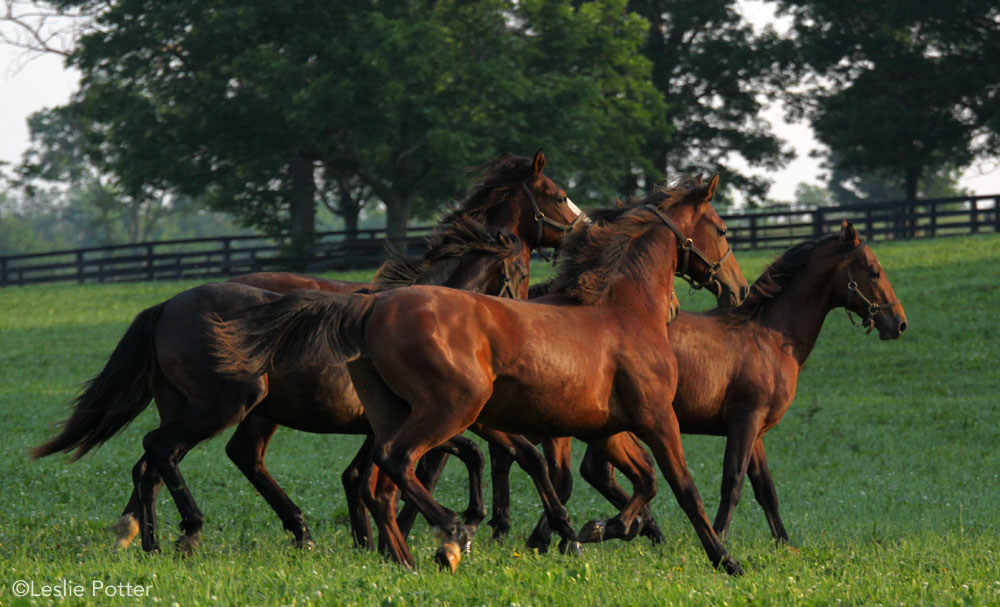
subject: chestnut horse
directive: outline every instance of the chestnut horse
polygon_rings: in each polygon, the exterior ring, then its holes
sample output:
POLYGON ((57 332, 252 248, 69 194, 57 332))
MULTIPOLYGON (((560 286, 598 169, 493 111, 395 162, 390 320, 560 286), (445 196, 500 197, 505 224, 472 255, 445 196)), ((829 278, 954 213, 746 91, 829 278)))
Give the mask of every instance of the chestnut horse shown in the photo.
MULTIPOLYGON (((146 453, 133 470, 135 491, 119 522, 119 545, 127 546, 138 531, 143 533, 143 549, 156 550, 154 497, 165 478, 182 515, 180 547, 189 551, 197 544, 202 519, 175 465, 194 444, 242 420, 226 451, 272 506, 300 545, 311 542, 299 509, 284 493, 263 467, 263 454, 278 422, 314 432, 364 433, 370 431, 344 367, 314 364, 303 369, 282 369, 278 375, 241 382, 214 373, 210 352, 202 340, 208 316, 228 313, 277 296, 273 293, 233 283, 194 288, 139 315, 102 372, 89 383, 61 434, 32 453, 37 457, 77 448, 77 457, 104 442, 133 419, 155 395, 161 416, 161 427, 143 439, 146 453)), ((466 202, 443 222, 442 231, 453 235, 466 214, 504 220, 517 230, 528 232, 530 247, 511 234, 501 246, 485 252, 480 244, 471 263, 457 263, 455 254, 429 253, 433 262, 423 275, 452 286, 490 288, 496 294, 511 290, 510 280, 500 280, 497 263, 513 271, 507 278, 527 277, 526 259, 533 245, 552 245, 580 218, 577 210, 559 187, 541 173, 546 160, 540 150, 532 160, 505 154, 485 167, 480 184, 466 202), (566 224, 553 220, 535 230, 545 212, 566 224)), ((349 283, 278 273, 261 273, 236 279, 246 283, 302 286, 309 283, 329 288, 357 288, 349 283)), ((398 287, 401 272, 391 272, 388 265, 376 282, 398 287)), ((441 247, 454 247, 453 239, 439 234, 441 247)), ((526 292, 527 280, 513 291, 526 292)), ((414 269, 402 267, 403 274, 414 269)))
MULTIPOLYGON (((608 437, 631 430, 649 446, 682 507, 693 524, 712 563, 734 574, 741 572, 712 529, 684 460, 677 419, 671 404, 677 381, 676 360, 669 345, 666 326, 677 263, 692 246, 707 250, 706 259, 722 259, 728 249, 719 217, 709 204, 718 183, 717 175, 707 186, 698 179, 684 178, 671 188, 655 192, 647 205, 621 210, 605 221, 568 234, 554 295, 530 301, 507 300, 433 287, 412 287, 371 295, 300 292, 247 310, 237 319, 217 325, 218 355, 230 373, 254 377, 270 369, 274 360, 296 360, 325 350, 349 362, 348 366, 376 436, 372 454, 380 469, 377 492, 382 498, 376 517, 394 560, 411 568, 415 564, 393 518, 395 484, 444 537, 435 560, 444 566, 462 535, 457 515, 437 503, 413 473, 421 455, 476 423, 505 432, 535 436, 577 436, 602 449, 613 462, 620 454, 608 446, 608 437)), ((564 539, 577 543, 564 507, 542 495, 546 510, 564 539)), ((627 528, 652 496, 640 488, 619 515, 627 528)), ((718 279, 737 293, 744 281, 730 258, 717 269, 718 279)), ((688 271, 705 279, 713 269, 699 257, 688 271)))
MULTIPOLYGON (((906 316, 877 258, 851 224, 844 222, 840 234, 802 243, 788 250, 765 270, 751 288, 749 297, 739 307, 702 313, 680 312, 667 331, 678 362, 678 384, 673 405, 682 433, 726 436, 720 503, 713 527, 723 541, 727 535, 732 515, 739 500, 744 479, 747 475, 775 540, 784 544, 789 538, 779 514, 777 496, 762 443, 763 435, 777 424, 794 401, 798 376, 820 333, 826 315, 838 306, 860 315, 869 332, 876 327, 882 340, 898 339, 907 326, 906 316)), ((628 498, 614 480, 613 468, 600 454, 588 447, 581 466, 581 475, 618 507, 628 498)), ((580 532, 581 540, 605 540, 603 522, 592 521, 580 532)), ((502 455, 491 452, 491 460, 502 455)), ((568 467, 568 458, 559 463, 568 467)), ((561 447, 568 456, 569 446, 561 447)), ((554 475, 569 473, 560 469, 554 475)))

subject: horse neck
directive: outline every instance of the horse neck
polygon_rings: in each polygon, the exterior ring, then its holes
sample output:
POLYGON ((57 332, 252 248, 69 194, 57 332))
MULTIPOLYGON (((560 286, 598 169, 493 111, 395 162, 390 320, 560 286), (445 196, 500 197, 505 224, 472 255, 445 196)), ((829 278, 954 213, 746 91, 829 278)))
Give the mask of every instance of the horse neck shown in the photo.
POLYGON ((664 228, 665 238, 659 239, 652 246, 658 249, 650 252, 650 257, 662 261, 655 265, 655 271, 640 278, 621 278, 615 286, 614 291, 609 301, 619 305, 634 306, 636 302, 641 302, 653 319, 664 321, 660 324, 665 330, 670 314, 670 307, 674 285, 674 278, 678 263, 676 237, 664 228))
POLYGON ((790 346, 788 353, 794 357, 800 366, 804 364, 814 347, 828 313, 835 307, 831 285, 831 268, 820 272, 809 272, 805 267, 786 289, 767 308, 762 315, 761 325, 780 334, 784 345, 790 346))
POLYGON ((461 259, 457 267, 442 281, 437 282, 437 285, 463 290, 492 294, 496 294, 500 289, 489 289, 492 283, 500 274, 502 260, 498 256, 479 253, 465 256, 461 259))

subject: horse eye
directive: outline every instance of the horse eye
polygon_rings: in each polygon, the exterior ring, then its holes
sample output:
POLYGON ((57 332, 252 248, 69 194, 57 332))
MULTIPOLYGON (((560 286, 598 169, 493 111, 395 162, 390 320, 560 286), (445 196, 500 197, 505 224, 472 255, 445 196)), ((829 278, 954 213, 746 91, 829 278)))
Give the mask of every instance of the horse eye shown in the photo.
POLYGON ((728 231, 724 228, 717 228, 717 229, 719 236, 725 236, 727 232, 728 231))
POLYGON ((881 276, 879 271, 874 269, 869 269, 869 274, 872 279, 877 279, 881 276))
POLYGON ((557 203, 562 204, 566 202, 568 198, 564 196, 560 196, 562 197, 558 197, 556 200, 557 203))

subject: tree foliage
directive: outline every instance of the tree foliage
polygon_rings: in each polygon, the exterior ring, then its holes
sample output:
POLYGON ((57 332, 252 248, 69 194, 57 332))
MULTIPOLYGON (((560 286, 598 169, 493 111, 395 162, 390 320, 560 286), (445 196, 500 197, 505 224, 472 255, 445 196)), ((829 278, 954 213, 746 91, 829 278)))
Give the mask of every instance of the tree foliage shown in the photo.
MULTIPOLYGON (((671 174, 725 170, 723 185, 743 192, 752 203, 763 199, 769 185, 766 179, 743 173, 735 168, 734 161, 739 159, 751 167, 777 169, 791 159, 792 153, 772 131, 770 125, 760 115, 785 82, 788 48, 771 29, 756 33, 739 12, 733 0, 708 0, 697 2, 682 0, 632 0, 628 5, 651 24, 644 52, 653 63, 653 82, 665 98, 669 109, 663 117, 671 136, 665 139, 656 131, 645 141, 644 158, 659 171, 671 174)), ((659 175, 655 171, 642 176, 648 183, 659 175)))
POLYGON ((965 167, 978 155, 995 155, 1000 149, 1000 123, 997 96, 1000 92, 1000 64, 995 60, 1000 49, 1000 4, 984 0, 940 3, 899 0, 868 2, 860 0, 778 0, 782 9, 792 16, 797 55, 813 76, 812 85, 792 99, 798 114, 810 119, 818 139, 830 149, 829 165, 853 174, 891 173, 903 184, 906 198, 915 198, 920 181, 944 168, 965 167))
MULTIPOLYGON (((575 9, 569 1, 538 0, 406 1, 384 3, 355 0, 334 3, 195 0, 116 0, 105 4, 96 31, 81 38, 72 60, 83 72, 82 90, 73 103, 75 110, 94 123, 92 145, 107 152, 105 168, 118 176, 125 192, 135 193, 147 188, 178 190, 189 195, 205 194, 215 207, 232 211, 249 223, 277 233, 292 225, 300 242, 308 239, 317 192, 369 191, 387 206, 390 231, 401 234, 410 215, 425 215, 461 193, 467 184, 463 169, 506 149, 527 153, 544 146, 559 177, 586 176, 587 192, 606 200, 641 153, 641 142, 656 130, 652 118, 662 112, 662 98, 649 83, 649 65, 636 50, 645 37, 645 23, 625 11, 625 0, 586 3, 575 9)), ((63 0, 60 5, 77 9, 98 5, 88 0, 63 0)))

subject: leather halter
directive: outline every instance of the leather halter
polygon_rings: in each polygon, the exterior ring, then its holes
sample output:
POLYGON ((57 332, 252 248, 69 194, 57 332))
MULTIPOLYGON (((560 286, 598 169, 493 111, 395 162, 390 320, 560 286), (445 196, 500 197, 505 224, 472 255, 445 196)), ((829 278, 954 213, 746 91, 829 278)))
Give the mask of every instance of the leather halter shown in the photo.
POLYGON ((515 291, 514 286, 514 282, 512 277, 511 264, 514 258, 510 257, 507 257, 503 259, 501 272, 504 282, 499 292, 497 293, 496 297, 505 297, 513 299, 520 299, 520 290, 515 291))
POLYGON ((693 290, 698 290, 719 281, 715 278, 716 273, 720 270, 724 260, 732 254, 731 246, 726 251, 716 262, 710 261, 705 253, 695 246, 693 240, 685 236, 671 219, 655 204, 649 203, 644 206, 653 211, 674 234, 677 238, 683 253, 681 261, 675 274, 687 281, 693 290), (703 262, 709 268, 708 277, 705 281, 699 281, 688 272, 691 253, 703 262))
POLYGON ((544 225, 547 225, 565 234, 572 230, 578 222, 583 221, 583 215, 581 212, 570 224, 565 224, 554 220, 546 216, 540 209, 530 188, 528 187, 527 182, 522 182, 522 186, 532 207, 537 227, 536 241, 536 246, 540 246, 542 239, 544 225))
POLYGON ((852 325, 858 328, 867 328, 866 336, 875 328, 874 321, 875 316, 883 311, 899 305, 899 300, 882 303, 876 303, 867 298, 860 290, 857 283, 854 279, 851 265, 855 258, 859 256, 866 245, 865 238, 860 238, 859 245, 848 252, 842 265, 845 267, 848 281, 847 289, 848 295, 844 305, 848 317, 852 325), (867 307, 867 312, 860 326, 855 322, 849 307, 851 298, 856 295, 867 307))

